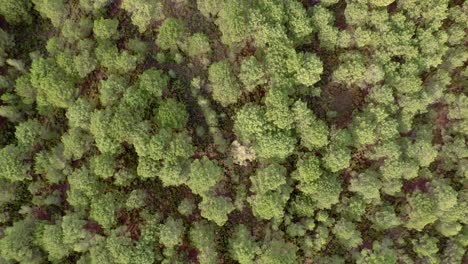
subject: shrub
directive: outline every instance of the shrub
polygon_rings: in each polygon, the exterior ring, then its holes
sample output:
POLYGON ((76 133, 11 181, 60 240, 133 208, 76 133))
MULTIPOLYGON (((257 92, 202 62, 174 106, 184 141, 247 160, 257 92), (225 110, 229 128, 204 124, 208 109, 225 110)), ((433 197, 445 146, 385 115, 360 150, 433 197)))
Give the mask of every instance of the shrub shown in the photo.
POLYGON ((212 86, 212 95, 214 100, 218 102, 223 106, 228 106, 228 105, 236 103, 241 94, 240 85, 233 71, 231 64, 226 60, 216 62, 210 65, 208 72, 210 82, 212 86))

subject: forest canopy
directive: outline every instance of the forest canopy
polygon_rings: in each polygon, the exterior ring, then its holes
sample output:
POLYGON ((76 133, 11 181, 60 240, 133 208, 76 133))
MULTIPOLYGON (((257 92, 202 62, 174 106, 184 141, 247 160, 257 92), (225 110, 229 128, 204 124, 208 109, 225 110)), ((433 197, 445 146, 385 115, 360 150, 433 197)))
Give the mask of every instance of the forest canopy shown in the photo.
POLYGON ((455 0, 60 0, 0 0, 0 263, 150 264, 155 263, 327 264, 468 263, 468 93, 467 48, 468 2, 455 0))

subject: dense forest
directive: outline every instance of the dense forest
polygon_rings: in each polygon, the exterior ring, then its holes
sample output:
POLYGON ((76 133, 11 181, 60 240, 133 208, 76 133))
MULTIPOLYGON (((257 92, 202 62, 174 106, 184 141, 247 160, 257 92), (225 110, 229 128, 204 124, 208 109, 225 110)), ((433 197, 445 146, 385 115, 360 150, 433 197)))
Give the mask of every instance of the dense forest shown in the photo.
POLYGON ((0 263, 115 264, 189 263, 330 264, 356 263, 367 264, 468 264, 468 144, 468 69, 468 2, 457 0, 35 0, 0 0, 0 263))

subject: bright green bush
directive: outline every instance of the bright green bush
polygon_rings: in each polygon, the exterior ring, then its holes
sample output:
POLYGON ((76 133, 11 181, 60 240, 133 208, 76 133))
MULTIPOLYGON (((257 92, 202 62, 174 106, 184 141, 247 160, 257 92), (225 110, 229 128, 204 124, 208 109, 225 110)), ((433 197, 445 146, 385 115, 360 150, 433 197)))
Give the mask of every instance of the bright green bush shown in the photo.
POLYGON ((33 219, 26 219, 15 222, 15 224, 5 229, 4 235, 0 241, 0 251, 3 258, 8 261, 14 261, 28 263, 40 263, 44 261, 42 252, 39 248, 32 243, 34 238, 35 223, 33 219))
POLYGON ((14 23, 14 24, 22 22, 31 23, 30 11, 31 7, 32 6, 30 1, 28 0, 23 0, 19 1, 13 0, 5 0, 0 7, 0 14, 5 17, 6 20, 10 23, 14 23))
POLYGON ((438 218, 434 215, 436 208, 436 204, 433 198, 426 194, 419 192, 421 191, 417 191, 408 197, 408 203, 405 208, 409 218, 406 224, 407 227, 413 229, 418 230, 422 230, 425 226, 434 222, 438 218))
POLYGON ((224 177, 224 173, 222 168, 214 161, 209 160, 206 156, 199 160, 196 160, 191 163, 189 179, 187 183, 193 193, 203 196, 218 182, 224 177))
POLYGON ((111 193, 107 193, 105 194, 97 195, 91 199, 90 210, 90 218, 94 220, 101 225, 104 229, 109 229, 118 222, 115 215, 115 211, 117 206, 115 196, 111 193))
POLYGON ((215 222, 218 226, 222 226, 227 222, 228 218, 228 214, 235 209, 232 203, 229 198, 219 196, 217 197, 205 197, 199 205, 201 212, 201 216, 211 221, 215 222))
POLYGON ((205 34, 201 33, 195 33, 187 39, 186 49, 187 51, 188 56, 194 58, 211 52, 211 48, 209 39, 205 34))
POLYGON ((68 133, 67 133, 62 136, 62 140, 64 151, 63 149, 63 154, 65 158, 73 160, 77 160, 82 158, 84 154, 88 152, 91 146, 92 138, 89 134, 77 128, 73 128, 75 129, 70 129, 68 133))
POLYGON ((176 49, 179 43, 182 39, 186 31, 186 27, 183 21, 179 19, 173 17, 165 19, 163 23, 159 29, 158 35, 156 39, 156 43, 161 49, 165 50, 172 49, 176 49))
POLYGON ((12 145, 8 145, 0 149, 0 177, 8 180, 14 182, 18 181, 22 181, 31 177, 28 173, 30 169, 30 165, 23 162, 25 154, 16 146, 12 145))
POLYGON ((346 248, 354 248, 358 246, 362 243, 362 240, 360 232, 356 229, 356 225, 352 222, 347 221, 343 219, 339 219, 341 220, 337 221, 332 230, 332 231, 342 246, 346 248))
POLYGON ((234 234, 229 241, 230 253, 234 260, 236 260, 242 264, 246 264, 253 263, 258 247, 256 242, 249 229, 244 225, 238 225, 235 230, 234 234))
POLYGON ((212 95, 214 100, 218 102, 223 106, 228 106, 228 105, 236 103, 241 94, 241 90, 239 82, 236 77, 233 71, 231 64, 227 60, 223 60, 212 64, 209 68, 208 73, 210 82, 212 86, 212 95))
POLYGON ((146 31, 150 25, 151 21, 158 21, 164 19, 164 15, 162 11, 162 3, 157 0, 146 1, 148 0, 124 0, 122 3, 122 8, 131 14, 132 23, 137 26, 140 33, 142 33, 146 31))
POLYGON ((250 179, 252 184, 251 189, 254 192, 258 194, 263 194, 269 192, 267 191, 272 191, 276 190, 282 186, 286 184, 286 175, 287 173, 286 168, 278 164, 273 163, 264 168, 259 168, 255 175, 251 176, 250 179))
POLYGON ((353 192, 355 192, 363 196, 367 200, 380 200, 380 194, 379 190, 381 186, 381 183, 379 179, 379 175, 372 171, 367 171, 351 179, 350 184, 348 189, 353 192))
POLYGON ((240 66, 239 79, 245 87, 247 91, 252 91, 257 87, 255 86, 261 85, 266 83, 265 73, 262 65, 254 56, 250 56, 242 61, 240 66))
POLYGON ((184 128, 186 124, 188 119, 188 114, 186 108, 184 104, 173 99, 168 99, 161 102, 155 114, 155 119, 160 123, 161 127, 169 129, 171 128, 175 129, 179 129, 184 128))
POLYGON ((299 181, 298 189, 307 194, 314 193, 318 191, 322 187, 317 185, 317 180, 323 173, 320 167, 320 162, 318 158, 314 156, 311 156, 304 159, 299 160, 296 166, 297 168, 295 172, 291 175, 293 179, 295 179, 299 181))
POLYGON ((162 96, 163 90, 166 89, 169 83, 169 77, 160 70, 155 69, 151 69, 144 71, 139 77, 139 87, 149 92, 153 95, 158 97, 162 96))
POLYGON ((171 248, 181 243, 181 241, 184 230, 183 222, 179 219, 180 220, 176 220, 172 218, 168 218, 166 222, 162 225, 161 225, 159 233, 161 243, 167 248, 171 248))
POLYGON ((204 263, 208 264, 212 263, 216 263, 218 258, 218 254, 216 251, 215 233, 216 227, 213 223, 207 222, 201 221, 203 222, 196 222, 191 228, 189 234, 190 239, 199 252, 197 258, 200 263, 204 263))
POLYGON ((281 240, 274 239, 267 244, 264 249, 258 260, 258 263, 267 264, 265 263, 280 264, 280 263, 291 264, 296 263, 297 259, 297 247, 292 243, 281 240))
POLYGON ((73 79, 68 78, 64 71, 52 60, 40 58, 33 61, 31 67, 31 84, 37 91, 37 102, 43 105, 49 105, 57 107, 66 108, 72 104, 77 94, 78 90, 74 87, 74 83, 73 79))
POLYGON ((89 130, 90 125, 90 121, 91 115, 95 107, 93 103, 85 99, 79 98, 67 109, 66 115, 68 119, 69 126, 72 128, 79 128, 89 130))
POLYGON ((93 31, 95 37, 99 39, 109 39, 118 37, 118 31, 119 21, 115 19, 109 19, 99 18, 101 19, 94 20, 94 24, 93 31))
POLYGON ((307 105, 303 102, 297 101, 292 108, 294 115, 294 119, 297 131, 300 136, 301 140, 301 145, 311 150, 315 148, 320 148, 324 146, 328 143, 328 129, 325 123, 321 120, 319 120, 311 110, 307 108, 307 105))
POLYGON ((59 261, 68 256, 70 250, 69 246, 63 243, 63 233, 61 225, 61 222, 54 225, 45 225, 41 235, 40 244, 45 250, 49 254, 48 259, 51 261, 59 261))

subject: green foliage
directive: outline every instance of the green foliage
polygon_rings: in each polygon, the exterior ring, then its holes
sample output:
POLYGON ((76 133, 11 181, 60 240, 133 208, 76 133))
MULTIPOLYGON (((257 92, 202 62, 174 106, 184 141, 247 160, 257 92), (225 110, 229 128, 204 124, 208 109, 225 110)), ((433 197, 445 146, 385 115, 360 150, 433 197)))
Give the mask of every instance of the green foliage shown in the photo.
POLYGON ((385 205, 381 207, 375 212, 373 218, 372 216, 373 228, 374 228, 378 230, 383 230, 390 229, 397 226, 401 225, 401 221, 399 217, 396 215, 395 210, 392 205, 385 205))
POLYGON ((18 198, 19 185, 16 183, 12 183, 7 180, 2 178, 1 180, 0 178, 0 194, 1 192, 0 199, 0 206, 3 206, 13 202, 18 198))
POLYGON ((143 207, 146 203, 147 195, 147 193, 142 190, 133 190, 128 197, 126 203, 125 202, 126 207, 132 209, 139 208, 143 207))
POLYGON ((90 209, 90 218, 94 220, 102 226, 103 228, 108 229, 117 223, 117 220, 115 215, 115 211, 117 207, 115 196, 111 193, 106 193, 106 194, 94 196, 91 200, 90 209))
POLYGON ((39 143, 41 139, 41 137, 43 133, 42 131, 43 129, 39 121, 34 119, 31 119, 21 123, 17 126, 16 127, 15 136, 18 142, 18 145, 23 147, 30 148, 39 143))
POLYGON ((28 173, 30 169, 30 164, 23 162, 24 158, 24 154, 19 147, 13 145, 9 145, 0 149, 0 178, 3 178, 13 182, 17 182, 22 181, 31 177, 28 173))
POLYGON ((290 15, 288 22, 288 27, 292 34, 293 39, 302 42, 302 41, 307 42, 307 37, 310 36, 314 29, 311 18, 307 15, 307 11, 301 3, 296 1, 289 1, 285 3, 287 10, 290 15))
POLYGON ((201 14, 206 17, 210 17, 210 15, 216 16, 219 11, 221 8, 224 2, 225 1, 209 0, 197 0, 197 7, 201 14))
POLYGON ((219 166, 216 161, 209 160, 205 155, 202 159, 195 160, 191 163, 189 179, 187 183, 193 193, 203 196, 205 196, 210 189, 225 176, 222 167, 219 166))
POLYGON ((298 101, 294 103, 292 110, 294 114, 294 119, 297 131, 300 136, 301 140, 301 145, 311 150, 316 148, 320 148, 324 146, 328 143, 328 129, 326 125, 323 121, 318 119, 315 115, 307 106, 304 102, 298 101))
POLYGON ((0 251, 1 255, 5 260, 14 261, 22 263, 29 263, 33 264, 38 263, 43 263, 43 255, 39 248, 32 243, 34 238, 34 232, 35 224, 33 219, 28 218, 20 221, 15 222, 12 226, 5 228, 4 235, 0 241, 0 251))
POLYGON ((171 98, 166 100, 161 101, 159 106, 155 114, 155 118, 161 126, 162 128, 171 129, 171 128, 176 129, 181 129, 185 127, 188 120, 188 114, 185 106, 183 103, 179 102, 171 98))
POLYGON ((118 36, 118 31, 119 21, 116 19, 109 19, 99 18, 101 19, 94 20, 94 24, 93 31, 95 37, 99 39, 108 39, 117 38, 118 36))
POLYGON ((149 0, 151 1, 143 0, 124 0, 122 3, 122 8, 131 14, 132 23, 137 26, 140 33, 142 33, 146 31, 150 25, 151 21, 158 21, 164 19, 163 8, 162 2, 158 0, 149 0))
POLYGON ((112 126, 113 114, 109 108, 108 108, 104 110, 96 110, 91 113, 89 130, 95 139, 96 146, 98 147, 99 151, 103 153, 114 154, 118 153, 121 149, 120 150, 120 145, 113 130, 107 129, 112 126))
POLYGON ((63 233, 62 229, 61 222, 59 222, 54 225, 45 225, 40 236, 40 244, 48 254, 48 259, 51 261, 56 262, 61 260, 69 255, 70 249, 68 245, 64 244, 63 239, 63 233))
POLYGON ((328 145, 326 152, 323 158, 324 166, 332 172, 336 172, 349 167, 351 156, 351 151, 347 147, 347 146, 351 140, 351 134, 346 130, 340 130, 332 137, 331 144, 328 145))
POLYGON ((193 201, 193 200, 185 198, 179 204, 177 209, 179 213, 185 216, 187 216, 191 215, 196 207, 196 206, 193 201))
POLYGON ((279 189, 281 186, 286 184, 286 175, 287 173, 286 168, 278 164, 273 163, 264 168, 261 168, 257 170, 255 175, 251 176, 250 179, 252 184, 251 189, 253 193, 262 194, 279 189))
POLYGON ((228 214, 232 212, 235 208, 232 203, 230 199, 223 196, 218 196, 216 197, 207 197, 203 198, 203 200, 199 205, 201 212, 201 216, 209 220, 215 222, 219 226, 223 226, 227 222, 228 218, 228 214))
POLYGON ((259 138, 257 144, 254 145, 253 148, 258 156, 259 157, 265 159, 272 159, 283 160, 289 156, 294 150, 294 147, 296 143, 296 139, 289 134, 281 131, 275 131, 263 135, 259 138))
POLYGON ((266 122, 265 113, 264 109, 257 105, 253 104, 245 104, 236 114, 234 127, 233 129, 237 136, 239 138, 243 141, 250 142, 261 136, 269 127, 268 123, 266 122))
POLYGON ((291 101, 288 95, 285 90, 274 88, 269 90, 268 94, 265 97, 266 112, 266 116, 267 120, 274 124, 276 126, 281 129, 291 129, 293 121, 290 117, 291 116, 291 112, 289 108, 291 101))
POLYGON ((100 41, 95 50, 96 57, 99 62, 104 67, 111 73, 126 74, 136 69, 137 63, 137 56, 130 54, 126 49, 120 52, 117 47, 113 42, 109 41, 100 41))
POLYGON ((381 242, 376 240, 373 244, 372 249, 363 249, 360 254, 356 259, 356 263, 362 264, 366 263, 375 264, 382 263, 389 264, 393 264, 397 263, 398 258, 397 251, 391 248, 389 244, 388 239, 381 242))
POLYGON ((355 118, 350 132, 352 133, 354 141, 358 144, 355 145, 361 146, 375 143, 376 139, 375 133, 376 125, 376 121, 371 118, 372 117, 366 116, 360 116, 355 118))
POLYGON ((85 78, 89 74, 95 70, 97 62, 94 56, 95 55, 90 52, 86 51, 82 51, 79 55, 75 56, 73 60, 75 70, 77 73, 81 78, 85 78))
POLYGON ((202 55, 207 54, 211 52, 211 48, 209 38, 203 33, 195 33, 187 39, 186 48, 187 55, 190 57, 195 58, 202 55))
POLYGON ((28 0, 19 0, 21 1, 13 0, 5 0, 0 7, 0 14, 10 23, 15 24, 23 22, 30 24, 31 22, 30 10, 31 8, 31 2, 28 0))
POLYGON ((427 259, 429 262, 436 263, 439 261, 437 256, 437 252, 439 251, 437 238, 428 236, 429 235, 425 234, 424 235, 412 241, 413 247, 413 251, 422 259, 427 259))
POLYGON ((64 71, 53 60, 40 58, 40 59, 33 60, 31 67, 31 84, 37 91, 37 103, 41 105, 49 105, 57 107, 66 108, 72 104, 78 92, 74 85, 74 81, 68 78, 64 71))
POLYGON ((156 43, 160 48, 164 50, 175 49, 181 41, 186 32, 186 26, 182 20, 175 18, 171 17, 166 19, 160 27, 159 32, 156 39, 156 43))
POLYGON ((223 106, 228 106, 228 105, 236 103, 241 94, 241 90, 239 82, 236 77, 233 71, 231 64, 226 60, 216 62, 210 65, 208 72, 209 80, 211 84, 212 90, 212 95, 214 100, 218 102, 223 106))
POLYGON ((342 183, 340 179, 337 175, 331 175, 323 174, 316 182, 319 187, 315 192, 311 193, 312 197, 316 204, 316 207, 320 209, 330 209, 332 205, 333 205, 339 202, 340 193, 342 192, 342 183))
POLYGON ((63 216, 61 225, 63 233, 63 242, 68 245, 69 245, 76 251, 80 252, 86 249, 86 245, 92 237, 92 234, 87 231, 83 227, 86 223, 86 221, 82 219, 80 215, 76 213, 71 213, 63 216))
POLYGON ((360 263, 463 263, 468 245, 466 180, 468 176, 468 151, 466 147, 468 100, 466 93, 466 60, 467 3, 457 0, 357 0, 353 1, 211 0, 76 0, 2 0, 0 10, 0 263, 150 264, 155 263, 308 263, 329 264, 360 263))
POLYGON ((296 81, 300 84, 307 86, 311 86, 316 83, 320 80, 320 75, 322 74, 323 70, 322 62, 320 60, 316 55, 309 53, 304 53, 303 56, 300 69, 296 72, 295 77, 296 81))
POLYGON ((365 76, 366 69, 364 63, 365 59, 363 55, 359 53, 355 52, 354 53, 350 52, 345 54, 340 57, 340 61, 341 63, 339 67, 334 71, 333 76, 335 81, 349 85, 354 83, 359 82, 364 80, 365 76))
POLYGON ((299 181, 298 189, 302 191, 303 193, 308 194, 314 193, 318 191, 322 186, 317 185, 317 180, 323 173, 320 167, 320 163, 319 159, 315 156, 311 156, 304 159, 299 160, 296 166, 297 167, 296 171, 292 174, 292 178, 299 181))
POLYGON ((183 222, 179 219, 176 220, 171 217, 170 216, 160 228, 159 236, 160 238, 160 242, 167 248, 172 248, 181 243, 182 237, 184 230, 183 222))
POLYGON ((294 244, 285 241, 281 239, 274 239, 266 244, 262 250, 263 251, 259 258, 257 263, 265 264, 269 263, 274 264, 291 264, 296 263, 297 259, 296 260, 297 254, 297 248, 294 244))
POLYGON ((362 240, 360 232, 356 229, 356 225, 352 222, 348 221, 344 219, 339 219, 341 220, 337 221, 332 230, 332 231, 342 246, 346 248, 354 248, 358 246, 362 243, 362 240))
POLYGON ((283 185, 273 191, 268 191, 264 193, 259 193, 255 195, 250 197, 249 202, 252 208, 253 214, 261 219, 271 220, 269 219, 281 219, 284 215, 284 208, 286 204, 289 199, 292 188, 286 185, 283 185))
POLYGON ((139 76, 139 87, 147 91, 151 94, 157 97, 161 97, 164 89, 166 89, 169 83, 169 76, 163 73, 163 71, 152 68, 145 71, 139 76))
POLYGON ((68 14, 67 6, 66 5, 65 1, 61 0, 32 0, 33 5, 34 3, 34 8, 44 17, 50 19, 53 25, 53 26, 58 27, 62 23, 64 19, 68 14))
MULTIPOLYGON (((88 41, 87 37, 90 35, 93 30, 93 21, 90 19, 86 17, 82 17, 79 21, 76 21, 72 19, 66 19, 63 23, 62 29, 61 32, 63 36, 69 43, 88 41)), ((90 51, 89 49, 88 52, 90 51)))
POLYGON ((381 186, 381 182, 380 181, 377 173, 373 171, 367 171, 354 177, 350 180, 350 184, 348 188, 350 191, 355 192, 363 196, 367 200, 380 200, 380 194, 379 190, 381 186))
POLYGON ((127 83, 126 79, 120 76, 116 75, 111 75, 105 80, 101 80, 98 87, 99 91, 99 99, 102 105, 105 106, 116 104, 123 94, 127 88, 127 83))
POLYGON ((95 175, 96 175, 104 179, 111 178, 114 174, 115 161, 113 156, 109 154, 101 154, 93 157, 90 161, 90 166, 95 175))
POLYGON ((98 10, 110 4, 109 1, 110 0, 80 0, 79 2, 81 8, 87 11, 100 11, 98 10))
POLYGON ((437 151, 433 146, 430 141, 423 140, 419 140, 414 143, 409 145, 407 149, 407 153, 410 158, 413 158, 418 161, 419 165, 422 167, 426 167, 430 165, 435 159, 437 155, 437 151))
MULTIPOLYGON (((291 75, 295 73, 300 69, 301 65, 301 58, 289 42, 285 41, 277 41, 269 47, 265 55, 265 60, 266 68, 271 75, 276 79, 273 80, 280 82, 280 77, 286 78, 291 75)), ((287 81, 288 79, 281 81, 287 81)))
POLYGON ((105 245, 108 251, 112 257, 115 263, 131 263, 131 260, 133 256, 132 247, 132 241, 129 237, 123 236, 118 236, 114 234, 110 235, 112 236, 107 237, 105 245))
POLYGON ((72 128, 79 128, 83 129, 88 130, 90 126, 90 122, 91 114, 95 107, 92 102, 82 98, 78 98, 67 110, 66 115, 68 119, 69 126, 72 128))
POLYGON ((229 251, 232 258, 242 264, 254 263, 254 259, 257 251, 258 251, 258 246, 256 242, 254 237, 246 226, 241 224, 241 225, 236 226, 234 235, 229 239, 229 251))
POLYGON ((251 92, 258 86, 266 83, 265 73, 262 64, 254 56, 250 56, 243 60, 240 66, 239 79, 245 87, 247 91, 251 92))
POLYGON ((75 160, 81 159, 85 153, 89 151, 92 141, 92 137, 88 134, 78 128, 73 128, 67 133, 62 136, 62 140, 64 151, 63 149, 63 154, 66 159, 75 160))
POLYGON ((407 224, 406 222, 406 227, 420 231, 427 225, 433 223, 437 218, 435 214, 436 210, 436 204, 433 198, 427 194, 417 191, 408 197, 408 203, 405 209, 409 217, 407 224))
MULTIPOLYGON (((215 21, 219 28, 222 34, 221 41, 228 46, 232 46, 244 40, 249 33, 248 20, 247 16, 248 12, 247 9, 249 5, 247 1, 241 0, 239 3, 231 1, 222 1, 222 3, 216 3, 213 5, 214 9, 212 12, 211 10, 212 6, 207 3, 202 4, 201 5, 202 1, 198 1, 198 6, 209 7, 210 11, 206 11, 211 13, 216 14, 216 10, 219 10, 217 19, 215 21)), ((208 3, 212 4, 212 0, 208 3)))
POLYGON ((216 263, 218 258, 218 254, 216 250, 215 233, 216 226, 209 222, 202 221, 200 222, 195 222, 191 228, 189 234, 190 239, 192 243, 199 252, 197 258, 199 262, 205 264, 216 263))

